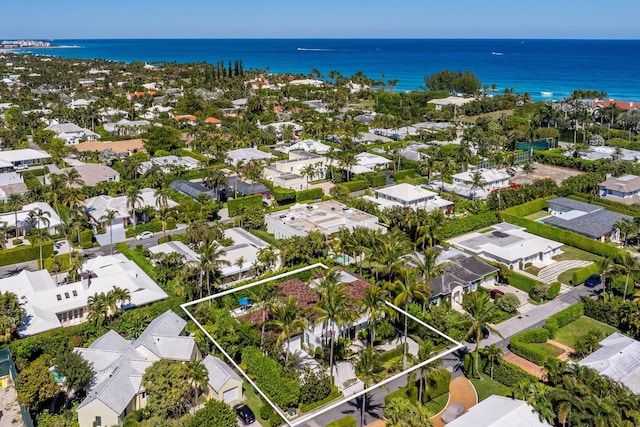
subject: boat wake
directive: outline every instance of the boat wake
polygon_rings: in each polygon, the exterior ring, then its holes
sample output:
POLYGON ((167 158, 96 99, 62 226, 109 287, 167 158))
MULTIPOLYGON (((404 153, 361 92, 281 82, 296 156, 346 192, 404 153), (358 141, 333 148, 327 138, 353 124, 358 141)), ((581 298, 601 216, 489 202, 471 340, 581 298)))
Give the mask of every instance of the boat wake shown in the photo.
POLYGON ((502 56, 504 54, 500 52, 492 52, 492 55, 498 56, 502 56))
POLYGON ((300 51, 318 51, 320 52, 325 51, 327 52, 332 51, 336 51, 336 49, 317 48, 304 48, 298 47, 297 50, 300 51))

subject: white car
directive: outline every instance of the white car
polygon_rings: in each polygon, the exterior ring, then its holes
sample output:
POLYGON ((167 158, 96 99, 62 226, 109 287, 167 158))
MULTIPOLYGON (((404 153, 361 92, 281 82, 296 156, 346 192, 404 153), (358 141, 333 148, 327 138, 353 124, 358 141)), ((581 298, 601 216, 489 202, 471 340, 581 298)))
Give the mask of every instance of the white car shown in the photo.
POLYGON ((149 231, 144 231, 136 236, 136 239, 139 240, 147 239, 152 237, 153 235, 153 233, 149 231))

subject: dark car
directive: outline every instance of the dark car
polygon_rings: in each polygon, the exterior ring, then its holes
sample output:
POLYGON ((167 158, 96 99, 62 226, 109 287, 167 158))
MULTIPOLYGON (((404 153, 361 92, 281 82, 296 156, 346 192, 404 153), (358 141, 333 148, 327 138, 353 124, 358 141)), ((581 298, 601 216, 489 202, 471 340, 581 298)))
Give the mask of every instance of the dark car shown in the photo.
POLYGON ((584 283, 585 286, 590 287, 594 287, 600 284, 601 284, 601 276, 598 274, 594 274, 589 277, 584 283))
MULTIPOLYGON (((490 333, 488 329, 484 326, 481 327, 482 339, 484 339, 488 338, 490 333)), ((474 333, 467 338, 467 342, 471 343, 475 343, 476 339, 476 335, 474 333)))
POLYGON ((492 289, 490 292, 491 298, 495 299, 499 296, 503 296, 504 294, 504 292, 498 289, 492 289))
POLYGON ((235 410, 237 415, 244 425, 249 425, 255 422, 255 416, 253 412, 249 407, 244 404, 239 404, 234 406, 234 410, 235 410))

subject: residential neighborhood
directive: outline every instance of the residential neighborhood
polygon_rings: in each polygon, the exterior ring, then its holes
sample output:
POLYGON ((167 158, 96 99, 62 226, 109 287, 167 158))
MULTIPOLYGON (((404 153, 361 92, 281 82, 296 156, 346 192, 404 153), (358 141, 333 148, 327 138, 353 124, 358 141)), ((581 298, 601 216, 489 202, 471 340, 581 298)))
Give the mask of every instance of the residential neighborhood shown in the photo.
POLYGON ((440 88, 401 93, 376 77, 283 73, 245 68, 240 60, 227 63, 130 63, 44 57, 0 51, 0 299, 5 309, 0 316, 0 426, 11 412, 13 426, 196 426, 220 416, 219 426, 494 426, 636 425, 640 417, 637 371, 640 264, 640 164, 629 152, 640 147, 638 129, 624 121, 602 124, 602 109, 626 119, 635 109, 620 111, 579 91, 562 101, 534 102, 523 94, 483 87, 474 75, 465 75, 471 88, 443 87, 455 71, 426 76, 440 88))

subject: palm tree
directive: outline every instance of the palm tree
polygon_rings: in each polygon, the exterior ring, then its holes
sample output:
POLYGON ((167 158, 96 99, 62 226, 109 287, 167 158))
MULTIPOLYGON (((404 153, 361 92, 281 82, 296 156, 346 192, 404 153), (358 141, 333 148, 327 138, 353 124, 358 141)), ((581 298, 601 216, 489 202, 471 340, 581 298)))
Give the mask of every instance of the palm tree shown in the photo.
POLYGON ((597 266, 601 272, 601 277, 605 292, 606 292, 606 277, 611 271, 614 266, 614 264, 611 258, 609 257, 602 257, 604 258, 600 258, 597 262, 597 266))
POLYGON ((51 215, 48 211, 44 211, 39 208, 38 209, 30 211, 28 215, 30 223, 35 222, 37 229, 36 237, 40 243, 39 251, 40 259, 40 268, 44 268, 43 261, 42 248, 44 241, 50 238, 48 228, 50 223, 49 219, 51 215))
POLYGON ((623 297, 623 302, 626 298, 630 276, 634 273, 634 275, 640 272, 640 263, 637 258, 631 255, 627 252, 619 257, 614 266, 614 271, 619 274, 624 274, 626 277, 624 290, 623 297))
POLYGON ((211 295, 210 282, 211 273, 218 275, 222 267, 232 265, 229 261, 223 258, 226 253, 222 247, 214 240, 207 240, 203 244, 200 253, 200 267, 201 271, 200 276, 200 292, 201 298, 203 289, 202 282, 203 277, 205 275, 208 294, 211 295))
POLYGON ((157 217, 161 220, 162 226, 163 237, 166 238, 167 236, 166 232, 167 230, 167 225, 169 220, 173 220, 174 218, 172 215, 172 211, 168 208, 162 207, 158 212, 157 217))
POLYGON ((203 181, 208 187, 213 189, 217 195, 219 187, 227 185, 227 179, 223 172, 219 169, 213 168, 209 168, 204 171, 203 181))
POLYGON ((191 380, 195 390, 195 404, 197 405, 199 398, 199 393, 200 389, 206 389, 208 385, 208 379, 209 373, 206 367, 202 361, 198 360, 193 360, 188 363, 189 372, 189 376, 191 380))
MULTIPOLYGON (((368 345, 364 351, 360 351, 354 365, 356 376, 362 380, 365 389, 369 388, 372 384, 379 382, 383 376, 383 367, 379 359, 379 355, 374 350, 372 345, 368 345)), ((361 415, 361 426, 365 425, 366 404, 368 396, 366 394, 362 396, 361 415)))
POLYGON ((375 328, 376 322, 388 313, 388 307, 385 301, 388 293, 377 283, 374 283, 364 291, 364 296, 360 306, 360 309, 365 312, 369 319, 369 341, 370 345, 375 345, 375 328))
POLYGON ((63 179, 68 187, 69 188, 74 186, 81 187, 85 185, 85 183, 77 169, 71 168, 63 172, 63 179))
POLYGON ((624 236, 623 241, 623 247, 626 248, 627 246, 627 241, 630 236, 637 233, 638 228, 635 222, 628 218, 624 218, 614 224, 614 227, 618 228, 623 235, 624 236))
POLYGON ((113 233, 112 226, 113 222, 116 217, 117 213, 115 210, 109 209, 108 209, 104 215, 102 215, 99 219, 104 222, 106 222, 108 227, 109 227, 110 237, 110 254, 113 255, 113 233))
POLYGON ((471 190, 472 200, 475 200, 476 195, 476 191, 475 190, 479 188, 482 189, 484 185, 484 181, 482 175, 479 171, 476 170, 472 175, 471 178, 471 190))
POLYGON ((432 427, 431 415, 425 407, 421 404, 419 402, 414 404, 408 399, 402 398, 394 398, 384 408, 384 415, 387 427, 432 427))
POLYGON ((131 297, 130 290, 126 288, 121 288, 115 285, 109 293, 113 296, 116 306, 116 310, 122 310, 125 302, 131 302, 131 297))
POLYGON ((59 273, 62 266, 62 264, 59 258, 54 255, 52 255, 51 260, 50 271, 54 273, 55 275, 56 281, 56 285, 58 282, 58 273, 59 273))
POLYGON ((276 344, 281 346, 285 340, 287 343, 287 351, 285 355, 285 364, 290 353, 290 342, 292 335, 301 332, 306 328, 308 323, 302 308, 298 306, 298 300, 294 297, 289 297, 286 302, 281 302, 273 307, 274 319, 268 322, 282 332, 278 336, 276 344))
MULTIPOLYGON (((424 392, 425 386, 438 366, 442 363, 440 359, 424 366, 420 370, 420 383, 418 393, 418 402, 422 403, 422 397, 424 392)), ((418 355, 418 359, 422 362, 432 358, 436 353, 436 348, 434 344, 431 340, 424 340, 419 342, 418 355)))
POLYGON ((338 271, 334 269, 330 269, 325 272, 316 289, 319 296, 319 300, 314 308, 317 317, 316 324, 321 324, 330 327, 330 372, 332 384, 334 380, 333 374, 334 360, 334 352, 336 331, 336 327, 340 328, 348 324, 353 320, 356 314, 353 310, 353 302, 346 292, 346 284, 340 281, 338 271))
POLYGON ((306 178, 306 180, 307 188, 310 178, 312 181, 316 174, 316 166, 313 164, 309 164, 303 167, 302 167, 300 171, 300 175, 306 178))
POLYGON ((154 194, 156 207, 162 209, 166 209, 169 207, 170 195, 170 188, 164 184, 163 186, 155 190, 154 194))
POLYGON ((463 303, 463 308, 467 311, 469 318, 466 323, 468 324, 467 331, 464 338, 467 340, 471 337, 475 337, 475 369, 479 378, 482 378, 479 369, 479 350, 480 342, 483 336, 483 330, 488 330, 502 337, 500 333, 494 328, 490 324, 495 308, 494 304, 490 301, 490 297, 487 293, 475 291, 467 295, 463 303))
MULTIPOLYGON (((403 267, 400 272, 400 279, 396 280, 392 286, 395 288, 396 296, 393 303, 397 306, 402 306, 407 313, 409 306, 415 299, 426 301, 430 293, 429 288, 422 282, 417 282, 416 277, 417 273, 415 269, 403 267)), ((403 369, 407 370, 407 351, 408 329, 408 316, 404 315, 404 326, 403 365, 403 369)))
POLYGON ((102 325, 107 316, 108 306, 106 299, 106 295, 103 293, 102 293, 89 296, 87 301, 88 305, 89 314, 88 315, 88 320, 98 326, 102 325))
POLYGON ((242 280, 242 270, 245 262, 245 258, 242 256, 241 256, 237 258, 234 264, 239 268, 239 275, 238 280, 242 280))
POLYGON ((24 198, 21 194, 13 193, 8 196, 6 203, 9 210, 14 212, 14 216, 16 233, 16 237, 18 237, 18 230, 19 230, 17 213, 23 206, 25 202, 24 198))
POLYGON ((127 199, 126 205, 130 210, 132 218, 134 233, 136 228, 136 207, 142 204, 143 200, 140 189, 131 185, 126 191, 126 195, 127 199))
POLYGON ((494 344, 492 344, 483 350, 487 359, 491 363, 490 374, 490 379, 493 380, 493 372, 494 364, 499 362, 502 356, 503 352, 501 348, 494 344))
POLYGON ((276 264, 277 260, 277 256, 275 252, 271 246, 266 246, 268 247, 260 248, 257 252, 257 259, 266 271, 269 271, 276 264))
POLYGON ((0 223, 0 248, 5 249, 6 249, 7 241, 7 235, 8 223, 5 221, 1 222, 0 223))

